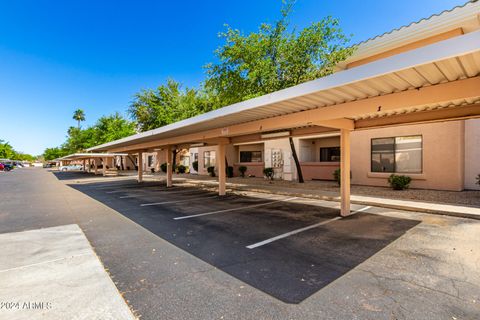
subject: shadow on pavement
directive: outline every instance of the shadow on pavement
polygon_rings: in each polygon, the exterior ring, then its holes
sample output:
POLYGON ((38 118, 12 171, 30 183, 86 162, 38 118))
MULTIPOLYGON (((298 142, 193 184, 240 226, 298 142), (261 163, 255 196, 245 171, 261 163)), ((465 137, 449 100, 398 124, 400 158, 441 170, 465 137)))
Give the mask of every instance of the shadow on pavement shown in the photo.
POLYGON ((348 272, 383 249, 421 222, 420 221, 404 219, 372 214, 364 212, 317 227, 254 249, 248 249, 246 246, 278 235, 339 216, 338 209, 288 202, 278 202, 267 206, 252 208, 247 207, 267 200, 237 195, 230 195, 221 199, 212 197, 213 193, 192 188, 192 194, 172 195, 168 196, 160 190, 145 187, 162 185, 157 182, 138 185, 132 189, 143 190, 150 201, 154 201, 156 196, 171 200, 187 200, 183 203, 154 206, 140 206, 141 200, 135 198, 121 199, 98 189, 101 183, 76 185, 69 186, 103 203, 166 241, 238 279, 286 303, 298 304, 348 272), (247 209, 234 211, 227 214, 210 215, 187 220, 174 220, 174 217, 225 208, 243 208, 247 209), (205 197, 197 201, 188 201, 188 197, 199 196, 205 197))

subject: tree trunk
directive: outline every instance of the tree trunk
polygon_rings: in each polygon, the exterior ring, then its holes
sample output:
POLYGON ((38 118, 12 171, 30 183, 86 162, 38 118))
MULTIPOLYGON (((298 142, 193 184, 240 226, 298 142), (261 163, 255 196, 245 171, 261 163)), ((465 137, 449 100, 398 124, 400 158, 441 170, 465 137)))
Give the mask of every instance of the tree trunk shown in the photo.
POLYGON ((294 159, 298 175, 298 182, 300 183, 304 183, 303 175, 302 172, 301 168, 296 152, 292 137, 289 137, 290 146, 291 146, 292 155, 294 159))
POLYGON ((134 166, 134 169, 137 170, 138 170, 138 165, 135 165, 135 160, 131 157, 133 156, 129 155, 128 156, 134 166))

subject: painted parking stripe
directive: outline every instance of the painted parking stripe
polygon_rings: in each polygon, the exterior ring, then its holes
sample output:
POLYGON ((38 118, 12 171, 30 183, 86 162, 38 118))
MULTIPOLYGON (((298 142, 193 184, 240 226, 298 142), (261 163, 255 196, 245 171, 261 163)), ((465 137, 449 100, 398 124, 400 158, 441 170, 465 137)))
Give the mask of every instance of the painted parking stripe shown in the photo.
MULTIPOLYGON (((246 248, 251 249, 253 249, 273 242, 302 232, 305 231, 324 225, 329 223, 335 221, 342 219, 343 217, 339 216, 334 218, 324 221, 302 228, 291 231, 277 236, 257 243, 247 246, 246 247, 246 248)), ((372 207, 368 206, 364 207, 364 208, 357 210, 352 213, 353 214, 367 210, 372 207)))
POLYGON ((124 196, 120 196, 119 199, 132 198, 149 196, 162 195, 181 194, 187 193, 191 193, 195 191, 202 191, 200 190, 183 190, 181 191, 162 191, 159 193, 145 193, 129 195, 124 196))
MULTIPOLYGON (((142 187, 138 188, 123 188, 119 190, 107 191, 105 192, 108 194, 120 193, 131 192, 151 191, 155 191, 157 190, 147 189, 143 189, 147 187, 142 187)), ((180 187, 174 186, 166 188, 165 186, 153 186, 151 188, 155 187, 157 188, 159 187, 159 190, 156 191, 158 191, 166 189, 171 189, 178 188, 180 187)))
POLYGON ((199 197, 186 199, 175 201, 168 201, 152 203, 140 204, 140 206, 150 206, 166 204, 171 204, 185 202, 201 199, 207 199, 211 198, 220 197, 217 195, 213 195, 215 196, 203 197, 199 197))
POLYGON ((293 200, 298 198, 296 197, 292 197, 290 198, 282 199, 259 204, 241 207, 237 208, 227 209, 209 212, 192 215, 187 216, 183 216, 172 218, 175 220, 179 220, 192 218, 209 215, 228 212, 247 209, 249 208, 253 208, 270 205, 270 204, 293 200))

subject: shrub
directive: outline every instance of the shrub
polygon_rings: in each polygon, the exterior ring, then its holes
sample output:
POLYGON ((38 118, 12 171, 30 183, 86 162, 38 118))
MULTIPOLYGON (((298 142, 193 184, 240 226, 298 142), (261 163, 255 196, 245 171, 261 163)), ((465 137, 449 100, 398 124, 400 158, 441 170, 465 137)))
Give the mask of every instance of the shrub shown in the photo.
POLYGON ((242 177, 245 177, 245 172, 247 171, 247 167, 245 166, 240 166, 238 169, 240 173, 241 178, 242 177))
MULTIPOLYGON (((167 171, 167 163, 162 163, 160 167, 162 172, 166 173, 167 171)), ((172 171, 175 172, 176 168, 176 165, 173 165, 172 171)))
POLYGON ((193 163, 192 161, 192 166, 194 170, 198 172, 198 161, 194 161, 193 163))
POLYGON ((178 165, 177 168, 178 173, 180 174, 184 174, 186 172, 187 168, 186 166, 182 165, 178 165))
POLYGON ((160 167, 161 167, 161 171, 165 173, 167 172, 167 163, 162 163, 160 167))
POLYGON ((213 166, 211 166, 207 168, 207 172, 209 173, 211 177, 215 177, 215 167, 213 166))
POLYGON ((476 184, 480 185, 480 174, 478 174, 476 178, 477 180, 476 184))
POLYGON ((341 171, 340 169, 336 169, 333 173, 333 177, 336 182, 337 182, 340 187, 341 183, 341 171))
POLYGON ((270 167, 266 168, 263 171, 264 174, 267 179, 273 180, 274 176, 274 169, 270 167))
POLYGON ((390 185, 394 190, 403 190, 408 188, 411 181, 411 178, 407 176, 401 175, 397 175, 393 174, 388 178, 388 182, 390 185))
POLYGON ((226 174, 228 178, 232 178, 234 174, 234 168, 232 166, 228 166, 226 169, 226 174))

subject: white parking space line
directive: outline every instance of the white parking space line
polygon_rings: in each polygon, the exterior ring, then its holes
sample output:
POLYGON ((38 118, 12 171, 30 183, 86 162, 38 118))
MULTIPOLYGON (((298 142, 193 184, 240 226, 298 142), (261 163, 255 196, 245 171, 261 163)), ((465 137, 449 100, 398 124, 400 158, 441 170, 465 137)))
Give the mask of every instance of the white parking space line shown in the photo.
POLYGON ((165 195, 178 194, 191 193, 197 190, 191 190, 173 191, 163 191, 162 189, 162 191, 155 193, 148 193, 136 194, 132 194, 124 196, 120 196, 119 199, 132 198, 149 196, 156 195, 165 195))
MULTIPOLYGON (((343 217, 339 216, 334 218, 324 221, 302 228, 291 231, 271 238, 251 245, 246 246, 246 248, 251 249, 253 249, 273 242, 302 232, 305 231, 324 225, 329 223, 335 221, 342 219, 343 217)), ((357 210, 351 213, 353 214, 367 210, 372 207, 369 206, 364 207, 364 208, 357 210)))
POLYGON ((192 218, 209 215, 228 212, 247 209, 249 208, 253 208, 270 205, 271 204, 280 202, 284 202, 292 200, 297 199, 297 197, 292 197, 290 198, 282 199, 254 205, 240 207, 238 208, 227 209, 209 212, 192 215, 187 216, 183 216, 172 218, 175 220, 179 220, 192 218))
POLYGON ((168 201, 152 203, 140 204, 140 206, 150 206, 166 204, 171 204, 185 202, 202 199, 207 199, 211 198, 220 197, 217 195, 213 195, 215 196, 203 197, 199 197, 186 199, 175 201, 168 201))
MULTIPOLYGON (((155 191, 159 191, 167 189, 165 186, 152 186, 147 189, 141 188, 124 188, 117 190, 110 191, 106 191, 107 194, 121 193, 130 192, 136 192, 151 191, 149 190, 155 191)), ((169 187, 168 190, 170 190, 179 187, 173 186, 175 187, 169 187)))

